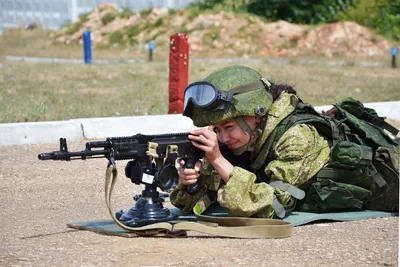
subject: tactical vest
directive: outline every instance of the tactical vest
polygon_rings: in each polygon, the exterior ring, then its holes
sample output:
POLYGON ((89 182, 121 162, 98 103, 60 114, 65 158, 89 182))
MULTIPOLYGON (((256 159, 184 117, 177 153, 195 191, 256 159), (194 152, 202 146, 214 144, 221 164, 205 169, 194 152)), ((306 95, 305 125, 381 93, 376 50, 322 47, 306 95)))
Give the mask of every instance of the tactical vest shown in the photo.
POLYGON ((273 150, 280 137, 290 128, 298 124, 304 124, 313 125, 321 135, 325 137, 331 149, 330 158, 328 164, 306 183, 298 187, 307 194, 303 199, 298 201, 295 205, 284 207, 288 210, 293 209, 308 212, 322 212, 369 209, 389 211, 398 210, 399 196, 399 144, 385 133, 384 128, 397 136, 398 130, 385 122, 383 118, 379 117, 374 110, 365 108, 361 103, 351 98, 347 98, 334 105, 334 112, 328 116, 320 115, 312 106, 299 102, 294 112, 282 121, 269 136, 263 148, 268 154, 265 165, 256 172, 261 181, 271 183, 263 171, 268 163, 273 159, 273 150))

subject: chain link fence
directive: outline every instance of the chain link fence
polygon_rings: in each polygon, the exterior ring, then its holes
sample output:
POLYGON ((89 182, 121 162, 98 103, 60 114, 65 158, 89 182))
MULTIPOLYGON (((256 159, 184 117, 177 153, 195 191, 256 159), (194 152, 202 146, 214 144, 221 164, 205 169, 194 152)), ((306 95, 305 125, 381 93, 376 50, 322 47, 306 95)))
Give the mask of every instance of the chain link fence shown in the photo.
POLYGON ((135 11, 144 10, 152 8, 158 8, 181 9, 198 0, 0 0, 0 35, 5 27, 25 27, 34 23, 39 24, 48 29, 57 29, 69 22, 77 20, 79 15, 93 10, 101 3, 116 3, 121 9, 128 8, 135 11))

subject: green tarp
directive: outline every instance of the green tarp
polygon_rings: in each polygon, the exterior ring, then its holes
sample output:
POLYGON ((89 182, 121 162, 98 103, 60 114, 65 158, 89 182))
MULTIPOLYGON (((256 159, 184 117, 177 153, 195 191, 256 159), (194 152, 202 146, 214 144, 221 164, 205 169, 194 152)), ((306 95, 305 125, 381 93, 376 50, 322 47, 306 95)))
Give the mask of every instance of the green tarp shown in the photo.
MULTIPOLYGON (((286 221, 292 223, 293 226, 299 226, 313 222, 330 220, 331 221, 347 221, 360 220, 393 216, 398 216, 398 213, 382 212, 380 211, 366 210, 364 211, 338 212, 332 213, 321 213, 291 212, 288 216, 283 219, 286 221)), ((123 229, 117 225, 113 220, 102 220, 100 221, 96 221, 78 222, 67 224, 68 227, 82 230, 86 230, 104 234, 128 237, 135 237, 139 235, 123 229)), ((211 207, 203 214, 208 215, 224 217, 228 216, 225 210, 220 207, 211 207)), ((170 209, 171 213, 176 214, 183 214, 179 209, 170 209)), ((165 236, 165 232, 160 232, 160 236, 165 236)), ((182 236, 178 232, 175 236, 182 236)))

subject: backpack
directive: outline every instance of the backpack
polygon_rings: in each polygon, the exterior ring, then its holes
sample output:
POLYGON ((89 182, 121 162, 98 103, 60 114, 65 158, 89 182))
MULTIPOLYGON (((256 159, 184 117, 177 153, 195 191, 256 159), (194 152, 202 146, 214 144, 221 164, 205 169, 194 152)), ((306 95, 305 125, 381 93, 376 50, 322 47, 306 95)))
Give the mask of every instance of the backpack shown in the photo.
POLYGON ((399 202, 399 165, 400 151, 398 142, 387 134, 385 129, 396 136, 399 131, 379 117, 375 110, 364 107, 362 103, 349 97, 334 105, 332 109, 320 114, 311 106, 300 101, 295 111, 278 125, 274 134, 272 147, 287 130, 297 124, 306 124, 313 125, 321 135, 325 137, 331 148, 330 158, 328 164, 306 183, 298 187, 306 192, 306 197, 296 204, 295 210, 307 212, 324 212, 369 209, 387 211, 393 211, 398 210, 399 202))

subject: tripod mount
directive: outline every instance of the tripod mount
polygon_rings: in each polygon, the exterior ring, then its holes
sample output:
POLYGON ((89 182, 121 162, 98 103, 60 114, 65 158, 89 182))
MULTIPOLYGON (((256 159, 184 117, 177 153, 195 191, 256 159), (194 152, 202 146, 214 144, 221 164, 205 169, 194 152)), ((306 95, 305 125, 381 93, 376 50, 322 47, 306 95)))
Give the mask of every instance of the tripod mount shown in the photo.
POLYGON ((170 192, 177 185, 178 179, 178 175, 174 166, 168 165, 164 165, 160 170, 153 164, 147 161, 147 164, 141 165, 135 160, 128 162, 125 168, 125 176, 130 179, 131 179, 132 183, 145 185, 145 187, 141 194, 134 197, 136 201, 135 205, 126 212, 122 211, 116 213, 116 218, 124 224, 131 227, 139 227, 155 223, 164 222, 170 222, 182 220, 189 221, 197 221, 197 217, 193 215, 173 215, 168 208, 165 208, 162 203, 164 201, 165 195, 161 194, 157 191, 157 187, 160 187, 163 191, 170 192))

